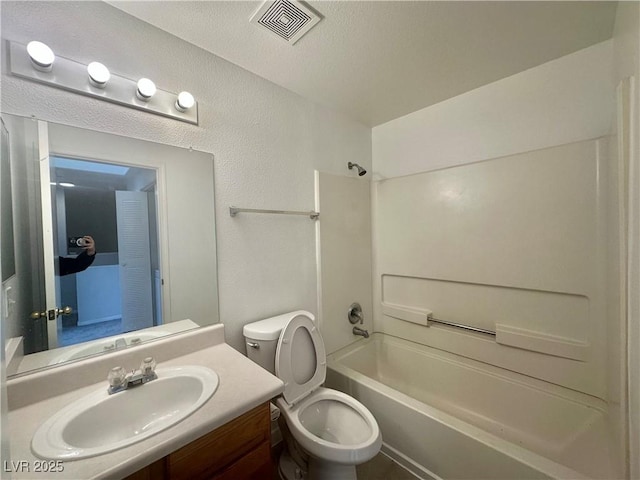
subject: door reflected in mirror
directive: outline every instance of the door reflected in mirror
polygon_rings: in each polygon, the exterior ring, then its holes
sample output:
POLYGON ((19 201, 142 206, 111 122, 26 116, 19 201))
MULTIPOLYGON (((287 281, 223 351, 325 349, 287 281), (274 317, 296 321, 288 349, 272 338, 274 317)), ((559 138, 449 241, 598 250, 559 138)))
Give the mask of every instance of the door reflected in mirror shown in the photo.
POLYGON ((15 273, 2 283, 11 307, 2 318, 7 344, 7 374, 14 375, 130 346, 160 337, 219 322, 218 314, 213 159, 212 154, 11 115, 1 114, 9 135, 3 135, 3 149, 8 152, 12 189, 11 205, 1 207, 11 209, 13 216, 15 273), (190 247, 197 238, 198 252, 190 247))
POLYGON ((157 178, 155 170, 118 164, 97 162, 86 159, 73 159, 51 154, 52 211, 57 213, 54 217, 54 241, 58 245, 59 265, 56 286, 62 305, 71 307, 71 313, 58 316, 58 346, 61 347, 156 326, 162 325, 162 297, 158 232, 156 212, 157 178), (89 248, 83 242, 88 236, 93 243, 89 248), (70 263, 76 268, 62 267, 70 263))

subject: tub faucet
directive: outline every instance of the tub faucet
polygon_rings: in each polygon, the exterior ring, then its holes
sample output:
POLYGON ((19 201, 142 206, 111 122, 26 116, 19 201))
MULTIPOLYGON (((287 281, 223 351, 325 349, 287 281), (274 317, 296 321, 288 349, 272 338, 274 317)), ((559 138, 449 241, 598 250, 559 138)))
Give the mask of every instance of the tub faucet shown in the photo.
POLYGON ((151 357, 146 357, 141 364, 139 370, 133 370, 129 373, 121 366, 116 367, 111 369, 107 377, 109 384, 108 391, 109 395, 134 387, 147 383, 158 378, 155 372, 156 361, 151 357))
POLYGON ((369 334, 368 331, 357 326, 354 326, 352 331, 354 335, 359 335, 364 337, 365 338, 369 338, 369 334))

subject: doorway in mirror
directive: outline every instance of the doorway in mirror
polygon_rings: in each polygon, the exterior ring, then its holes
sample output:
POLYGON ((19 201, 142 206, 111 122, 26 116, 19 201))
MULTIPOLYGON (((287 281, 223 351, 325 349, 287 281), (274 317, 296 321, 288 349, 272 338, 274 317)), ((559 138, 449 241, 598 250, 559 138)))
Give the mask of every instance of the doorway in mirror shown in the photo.
POLYGON ((58 268, 56 278, 56 295, 63 305, 71 307, 72 313, 58 317, 58 348, 155 326, 162 324, 161 283, 156 199, 157 195, 157 175, 154 169, 55 155, 50 156, 50 170, 54 245, 61 263, 79 262, 81 270, 74 273, 58 268), (95 244, 95 253, 81 244, 88 236, 95 244))

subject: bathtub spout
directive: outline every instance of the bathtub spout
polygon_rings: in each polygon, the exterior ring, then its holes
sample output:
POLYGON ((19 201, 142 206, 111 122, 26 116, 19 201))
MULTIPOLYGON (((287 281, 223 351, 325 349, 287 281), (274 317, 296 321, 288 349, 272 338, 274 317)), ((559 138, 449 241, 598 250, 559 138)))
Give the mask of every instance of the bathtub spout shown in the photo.
POLYGON ((367 330, 356 326, 354 326, 352 331, 354 335, 359 335, 364 337, 365 338, 369 338, 369 334, 367 330))

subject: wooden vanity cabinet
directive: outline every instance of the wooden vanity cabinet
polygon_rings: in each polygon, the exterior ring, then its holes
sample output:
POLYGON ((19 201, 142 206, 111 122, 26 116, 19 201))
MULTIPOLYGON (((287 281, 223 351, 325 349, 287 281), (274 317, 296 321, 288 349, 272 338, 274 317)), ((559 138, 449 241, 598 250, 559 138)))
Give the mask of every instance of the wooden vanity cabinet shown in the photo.
POLYGON ((137 472, 124 480, 196 480, 213 479, 217 480, 272 479, 274 471, 271 458, 270 445, 270 415, 269 402, 259 406, 137 472))

